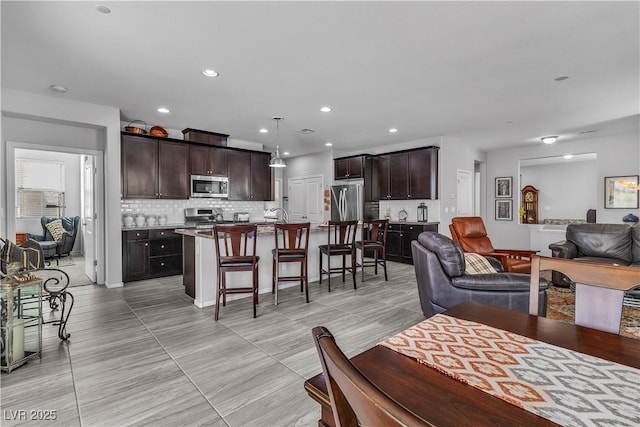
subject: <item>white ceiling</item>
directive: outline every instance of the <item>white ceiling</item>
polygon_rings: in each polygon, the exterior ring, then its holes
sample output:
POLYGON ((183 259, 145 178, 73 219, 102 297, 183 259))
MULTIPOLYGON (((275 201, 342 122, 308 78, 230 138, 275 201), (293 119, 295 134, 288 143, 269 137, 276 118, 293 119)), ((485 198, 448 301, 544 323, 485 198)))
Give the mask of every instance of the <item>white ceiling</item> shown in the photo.
POLYGON ((543 135, 561 135, 558 143, 580 137, 579 131, 597 130, 598 134, 635 122, 640 111, 640 2, 163 2, 2 2, 2 86, 120 108, 123 121, 138 119, 170 129, 194 128, 230 134, 232 138, 275 146, 275 115, 284 116, 279 139, 281 148, 296 155, 325 150, 324 142, 332 141, 335 149, 350 152, 374 151, 393 144, 440 136, 469 140, 486 150, 535 144, 543 135), (216 78, 204 78, 199 71, 211 67, 221 74, 216 78), (65 85, 69 92, 57 95, 48 88, 53 84, 65 85), (168 116, 155 112, 160 105, 172 109, 168 116), (111 14, 98 13, 97 5, 109 6, 111 14), (303 128, 315 129, 311 136, 295 132, 303 128), (331 114, 318 111, 324 104, 333 107, 331 114), (257 133, 262 126, 272 130, 267 134, 257 133), (392 126, 400 129, 395 135, 387 132, 392 126), (554 80, 567 74, 569 80, 554 80))

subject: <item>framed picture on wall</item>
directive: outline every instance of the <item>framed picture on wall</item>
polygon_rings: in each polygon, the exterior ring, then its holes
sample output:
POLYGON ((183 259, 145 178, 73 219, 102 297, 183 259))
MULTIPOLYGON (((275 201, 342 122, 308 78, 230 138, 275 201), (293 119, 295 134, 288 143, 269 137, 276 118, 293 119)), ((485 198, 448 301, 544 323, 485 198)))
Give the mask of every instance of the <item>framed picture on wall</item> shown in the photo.
POLYGON ((512 212, 513 204, 512 198, 507 200, 495 200, 495 219, 498 220, 510 221, 513 220, 512 212))
POLYGON ((495 180, 495 198, 512 198, 512 177, 496 177, 495 180))
POLYGON ((639 187, 639 178, 638 174, 633 176, 621 176, 605 177, 605 202, 604 207, 608 209, 633 209, 639 207, 639 201, 638 197, 639 187))

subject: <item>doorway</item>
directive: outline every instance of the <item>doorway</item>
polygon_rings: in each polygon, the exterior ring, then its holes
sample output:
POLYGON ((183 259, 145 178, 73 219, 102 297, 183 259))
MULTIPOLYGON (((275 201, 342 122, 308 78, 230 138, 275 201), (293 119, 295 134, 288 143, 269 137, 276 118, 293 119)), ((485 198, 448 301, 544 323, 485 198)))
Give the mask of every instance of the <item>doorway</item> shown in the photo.
POLYGON ((457 216, 474 216, 473 191, 473 179, 470 171, 462 170, 457 170, 457 216))
MULTIPOLYGON (((6 174, 6 205, 7 209, 6 226, 8 236, 15 236, 16 231, 42 234, 39 216, 24 221, 18 217, 17 211, 18 201, 16 195, 16 159, 28 157, 39 158, 45 157, 62 159, 72 175, 65 177, 65 205, 57 210, 61 216, 81 216, 81 222, 72 253, 72 260, 67 260, 59 265, 70 277, 70 286, 92 283, 104 283, 104 206, 100 201, 104 186, 103 153, 99 151, 24 143, 7 142, 7 153, 5 166, 6 174), (87 231, 86 219, 91 216, 90 227, 87 231)), ((53 216, 59 215, 56 211, 53 216)))

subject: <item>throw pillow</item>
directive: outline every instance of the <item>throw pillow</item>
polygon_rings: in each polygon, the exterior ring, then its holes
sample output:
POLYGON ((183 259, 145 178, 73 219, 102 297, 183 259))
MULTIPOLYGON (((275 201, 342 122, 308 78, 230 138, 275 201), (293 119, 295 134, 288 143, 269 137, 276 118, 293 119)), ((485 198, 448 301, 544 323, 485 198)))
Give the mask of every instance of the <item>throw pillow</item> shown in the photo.
POLYGON ((62 221, 59 219, 46 223, 46 227, 49 232, 50 232, 52 236, 55 241, 60 241, 66 231, 62 225, 62 221))
POLYGON ((474 253, 464 253, 465 261, 465 274, 485 274, 498 273, 495 269, 491 264, 484 256, 474 253))
POLYGON ((0 239, 3 243, 3 247, 0 251, 0 261, 1 266, 0 271, 6 274, 8 265, 12 263, 16 263, 24 270, 31 270, 45 267, 42 255, 42 250, 38 242, 29 238, 19 246, 9 240, 0 239))

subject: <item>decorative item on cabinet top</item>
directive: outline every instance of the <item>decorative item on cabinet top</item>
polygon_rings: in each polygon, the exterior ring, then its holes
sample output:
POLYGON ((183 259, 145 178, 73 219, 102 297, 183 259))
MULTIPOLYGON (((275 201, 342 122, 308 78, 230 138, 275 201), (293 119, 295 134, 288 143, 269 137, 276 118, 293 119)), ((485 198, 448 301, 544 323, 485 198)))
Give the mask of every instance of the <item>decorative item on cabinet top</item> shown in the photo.
POLYGON ((130 122, 129 122, 127 126, 124 127, 124 131, 137 134, 145 134, 147 133, 146 128, 146 124, 144 121, 140 120, 134 120, 130 122), (143 126, 141 127, 137 126, 133 126, 134 123, 140 124, 143 126))
POLYGON ((163 128, 159 126, 152 126, 149 132, 150 135, 166 138, 168 136, 168 132, 163 128))
POLYGON ((230 135, 213 132, 189 128, 185 128, 187 129, 182 130, 184 140, 187 141, 216 146, 227 146, 227 140, 230 135))

